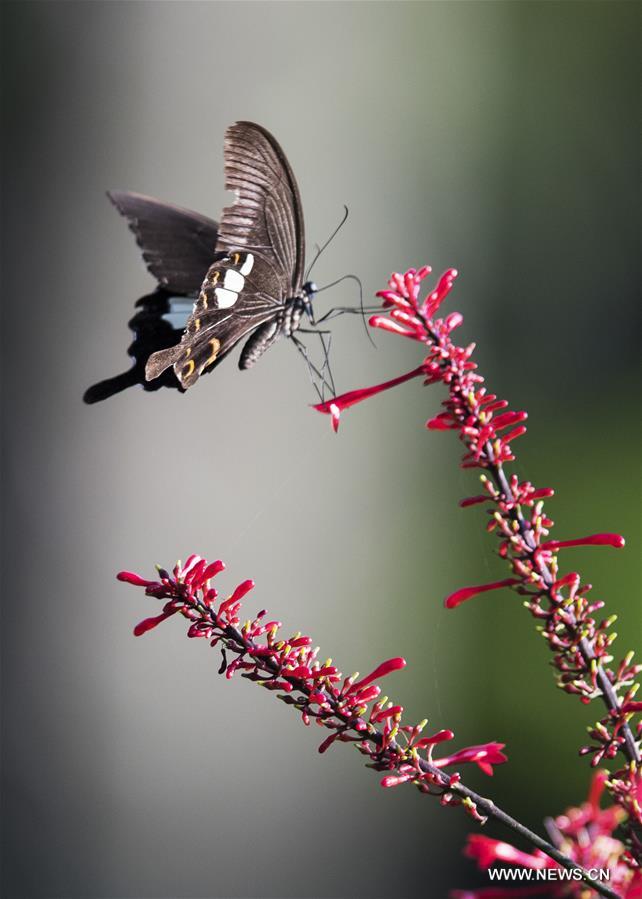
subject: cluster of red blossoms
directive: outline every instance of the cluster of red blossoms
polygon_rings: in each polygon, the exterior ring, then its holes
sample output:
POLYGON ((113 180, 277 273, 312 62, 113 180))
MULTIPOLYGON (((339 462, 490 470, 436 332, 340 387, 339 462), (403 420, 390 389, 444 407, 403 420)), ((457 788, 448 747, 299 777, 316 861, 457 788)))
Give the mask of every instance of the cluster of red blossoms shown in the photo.
MULTIPOLYGON (((581 807, 568 809, 565 813, 547 822, 552 841, 566 856, 585 869, 609 871, 608 887, 623 899, 642 899, 642 869, 631 867, 622 857, 622 843, 613 835, 626 814, 618 803, 605 808, 600 808, 600 800, 608 774, 602 769, 595 773, 588 799, 581 807)), ((469 835, 465 852, 482 870, 498 864, 515 866, 516 882, 523 885, 510 888, 488 888, 472 891, 454 891, 451 899, 505 899, 536 894, 557 897, 586 897, 586 884, 572 879, 546 854, 537 850, 533 853, 524 852, 505 842, 492 839, 480 834, 469 835), (530 872, 543 872, 537 876, 530 872)))
POLYGON ((584 704, 600 697, 608 711, 589 731, 593 742, 580 751, 591 755, 593 766, 620 755, 625 763, 608 778, 607 787, 626 815, 631 864, 639 864, 642 857, 642 772, 640 748, 642 702, 634 699, 639 684, 634 681, 642 667, 633 663, 633 652, 627 654, 617 665, 613 665, 612 645, 616 635, 610 630, 616 616, 598 620, 595 616, 605 603, 589 599, 590 585, 582 584, 579 573, 559 574, 558 550, 581 545, 623 547, 624 539, 618 534, 603 533, 565 541, 547 539, 553 522, 544 512, 544 500, 554 492, 506 474, 504 465, 514 460, 512 443, 526 432, 526 412, 508 410, 508 402, 487 391, 472 359, 475 344, 462 347, 453 343, 450 333, 464 321, 457 311, 443 318, 435 317, 458 272, 449 269, 422 301, 419 294, 429 267, 392 275, 388 289, 380 292, 385 313, 371 317, 371 326, 414 340, 429 348, 423 363, 411 371, 384 383, 344 394, 314 408, 329 415, 337 431, 342 410, 413 378, 422 377, 425 384, 443 383, 447 390, 442 412, 426 423, 429 430, 456 431, 466 448, 461 467, 482 469, 483 493, 461 501, 464 507, 486 503, 489 517, 487 529, 499 537, 499 555, 509 563, 512 576, 494 583, 459 589, 445 600, 446 607, 454 608, 477 594, 509 586, 522 595, 553 653, 559 687, 578 696, 584 704))
POLYGON ((440 745, 453 739, 452 731, 442 730, 429 736, 422 736, 427 720, 411 726, 402 723, 403 707, 388 701, 376 681, 406 665, 404 658, 392 658, 380 664, 365 677, 354 674, 345 678, 329 658, 321 662, 310 637, 297 633, 288 638, 279 637, 280 621, 267 620, 265 610, 241 623, 242 600, 255 584, 250 580, 243 581, 229 596, 220 598, 210 581, 226 567, 220 560, 210 563, 195 554, 182 565, 178 562, 171 573, 158 568, 158 580, 147 580, 132 572, 122 571, 117 576, 119 580, 145 588, 146 595, 165 601, 161 614, 144 620, 135 627, 134 634, 139 637, 178 612, 190 622, 188 637, 207 639, 213 647, 220 643, 223 661, 219 672, 230 678, 237 672, 267 689, 277 692, 278 698, 299 710, 306 725, 313 721, 330 731, 318 749, 323 752, 336 741, 353 743, 369 760, 369 766, 387 773, 380 783, 386 788, 410 781, 423 792, 438 795, 443 805, 461 805, 478 820, 484 819, 475 802, 476 795, 462 786, 458 773, 444 770, 468 763, 476 764, 485 774, 493 775, 493 766, 506 761, 502 744, 494 742, 465 748, 448 755, 435 758, 434 753, 440 745), (235 657, 228 661, 228 652, 235 657))

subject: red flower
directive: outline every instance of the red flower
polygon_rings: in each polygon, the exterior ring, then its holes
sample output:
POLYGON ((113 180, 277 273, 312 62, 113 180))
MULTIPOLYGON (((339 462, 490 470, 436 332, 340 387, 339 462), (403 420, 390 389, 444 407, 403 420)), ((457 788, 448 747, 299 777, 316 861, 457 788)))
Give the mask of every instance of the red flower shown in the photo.
POLYGON ((178 612, 189 621, 188 637, 205 638, 214 646, 220 644, 225 651, 220 672, 231 678, 238 670, 245 677, 278 694, 280 699, 299 709, 306 724, 313 720, 331 731, 318 749, 323 753, 336 742, 353 742, 377 770, 391 772, 382 781, 384 787, 410 782, 421 790, 439 795, 444 804, 462 804, 473 816, 480 817, 470 793, 464 801, 451 791, 459 775, 442 773, 441 768, 467 763, 477 764, 486 774, 492 774, 492 765, 507 761, 501 750, 504 744, 493 743, 465 748, 441 759, 433 759, 433 753, 440 744, 453 738, 453 731, 443 730, 428 738, 419 738, 427 722, 411 725, 402 723, 403 707, 381 698, 381 687, 375 682, 407 665, 402 657, 394 657, 383 662, 359 680, 357 673, 345 679, 330 659, 320 662, 310 637, 298 634, 285 639, 279 637, 280 622, 265 622, 265 610, 240 625, 242 602, 255 583, 246 579, 227 597, 220 598, 209 582, 225 568, 220 560, 210 564, 199 556, 191 555, 183 566, 178 562, 171 574, 159 568, 159 581, 150 581, 129 572, 120 572, 118 579, 143 588, 148 596, 166 601, 162 613, 139 623, 133 631, 139 637, 178 612), (228 662, 227 652, 235 657, 228 662))
POLYGON ((510 844, 479 834, 469 835, 464 852, 468 857, 477 861, 479 868, 487 869, 497 861, 533 869, 537 869, 556 865, 553 861, 543 854, 539 853, 531 854, 518 850, 510 844))
POLYGON ((449 756, 436 761, 435 765, 439 767, 458 765, 462 763, 476 763, 482 772, 489 776, 493 776, 492 764, 500 764, 507 761, 506 755, 500 751, 506 746, 502 743, 493 742, 477 746, 467 747, 449 756))
POLYGON ((423 366, 386 382, 366 388, 354 390, 334 398, 330 401, 317 404, 312 407, 316 410, 331 415, 332 424, 334 431, 338 431, 341 412, 354 405, 379 393, 383 392, 409 380, 424 374, 423 366))
POLYGON ((481 593, 515 585, 521 582, 514 578, 509 578, 503 580, 483 585, 473 586, 461 588, 453 593, 445 599, 444 604, 446 608, 451 609, 458 606, 467 600, 481 593))
MULTIPOLYGON (((613 834, 625 816, 618 804, 602 809, 599 803, 608 775, 607 771, 599 771, 594 776, 587 802, 578 808, 571 808, 554 820, 549 830, 554 830, 558 847, 568 858, 586 870, 606 869, 611 874, 606 886, 625 899, 639 899, 642 895, 642 869, 631 865, 625 845, 613 834)), ((513 865, 528 869, 559 868, 559 865, 538 849, 533 853, 525 853, 508 843, 477 834, 469 836, 464 852, 467 856, 477 861, 479 869, 487 869, 497 863, 513 865)), ((538 882, 537 888, 540 893, 557 897, 567 896, 586 897, 586 884, 576 880, 560 880, 538 882)), ((476 899, 482 899, 489 894, 485 890, 452 893, 453 897, 476 899)), ((514 891, 497 889, 494 895, 504 897, 519 895, 514 891)))

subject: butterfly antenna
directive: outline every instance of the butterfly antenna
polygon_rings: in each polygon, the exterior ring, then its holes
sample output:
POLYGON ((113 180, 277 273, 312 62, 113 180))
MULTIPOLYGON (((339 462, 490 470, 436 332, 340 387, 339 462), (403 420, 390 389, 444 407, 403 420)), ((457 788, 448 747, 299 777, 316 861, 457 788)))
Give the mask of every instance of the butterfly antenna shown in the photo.
POLYGON ((313 266, 315 265, 323 251, 328 247, 331 242, 343 226, 347 220, 349 213, 348 207, 344 205, 344 213, 341 220, 330 236, 322 246, 316 248, 316 252, 304 277, 304 281, 308 282, 313 266))
POLYGON ((325 290, 335 286, 345 280, 352 280, 357 283, 359 291, 359 307, 335 307, 319 319, 317 324, 342 314, 349 313, 356 313, 361 315, 364 328, 367 336, 372 345, 377 347, 366 324, 366 315, 380 310, 380 306, 365 307, 363 300, 363 288, 361 280, 355 274, 347 274, 329 284, 317 289, 315 293, 319 293, 325 290))
POLYGON ((354 276, 359 288, 359 305, 361 312, 363 326, 367 337, 373 347, 376 348, 376 344, 371 334, 366 321, 366 313, 363 298, 363 288, 360 279, 356 276, 354 276))

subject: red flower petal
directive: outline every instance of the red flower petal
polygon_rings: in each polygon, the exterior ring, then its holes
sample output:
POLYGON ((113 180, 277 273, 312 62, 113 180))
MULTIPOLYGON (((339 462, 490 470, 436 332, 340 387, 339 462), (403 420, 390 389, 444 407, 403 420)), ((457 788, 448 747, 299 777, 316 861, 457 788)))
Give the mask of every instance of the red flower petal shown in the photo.
POLYGON ((425 748, 431 745, 435 745, 445 741, 448 741, 454 738, 454 734, 452 730, 443 729, 430 737, 422 738, 414 745, 418 748, 425 748))
POLYGON ((393 671, 399 670, 405 667, 407 663, 403 657, 395 657, 382 663, 368 675, 352 685, 348 690, 348 694, 354 693, 381 677, 385 676, 393 671))
POLYGON ((154 585, 158 582, 147 580, 135 573, 127 571, 121 571, 116 576, 118 580, 138 586, 145 586, 145 587, 154 585))
POLYGON ((528 419, 528 413, 524 411, 518 412, 506 412, 493 418, 492 423, 493 426, 496 431, 528 419))
POLYGON ((315 410, 332 416, 334 430, 338 430, 338 423, 341 411, 348 408, 381 392, 385 391, 413 378, 424 375, 423 365, 405 374, 385 382, 366 388, 352 390, 325 402, 313 405, 315 410))
POLYGON ((588 800, 593 809, 594 814, 598 814, 600 810, 600 799, 605 787, 605 783, 608 778, 609 774, 605 769, 599 769, 594 775, 592 780, 588 798, 588 800))
POLYGON ((393 717, 397 715, 401 715, 403 711, 403 707, 399 705, 395 705, 388 709, 385 709, 379 712, 373 717, 372 721, 376 723, 380 723, 380 722, 393 717))
POLYGON ((311 677, 311 671, 309 667, 305 665, 300 665, 292 670, 286 670, 282 672, 284 677, 285 676, 292 678, 307 679, 311 677))
POLYGON ((385 788, 393 787, 407 782, 411 779, 411 775, 390 775, 385 777, 381 780, 380 785, 385 788))
POLYGON ((229 610, 233 606, 241 601, 242 599, 255 585, 253 580, 247 579, 237 586, 232 595, 222 602, 221 603, 218 612, 219 615, 223 614, 229 610))
POLYGON ((372 684, 367 686, 358 692, 349 694, 352 702, 354 706, 364 705, 376 698, 381 694, 381 689, 378 685, 372 684))
POLYGON ((493 590, 511 586, 521 583, 518 579, 512 578, 508 578, 503 580, 484 585, 480 585, 461 588, 448 596, 444 601, 445 607, 449 609, 455 608, 464 602, 478 594, 493 590))
POLYGON ((496 861, 500 861, 528 868, 539 869, 550 866, 555 864, 542 856, 528 854, 517 849, 508 843, 490 838, 480 834, 473 834, 468 837, 468 841, 465 850, 467 856, 476 860, 480 868, 487 868, 496 861))
POLYGON ((216 575, 225 569, 225 565, 222 561, 218 560, 214 562, 209 564, 205 569, 202 576, 203 581, 208 580, 216 575))
POLYGON ((501 437, 502 444, 506 445, 522 436, 528 432, 526 426, 518 426, 507 434, 501 437))
POLYGON ((553 551, 562 548, 587 545, 596 546, 610 546, 616 548, 622 548, 625 544, 625 540, 623 536, 612 533, 600 533, 589 536, 565 541, 552 540, 540 545, 539 551, 553 551))
POLYGON ((477 764, 482 771, 489 776, 493 776, 493 770, 492 765, 507 762, 507 757, 501 750, 505 747, 503 743, 492 742, 490 743, 466 747, 456 752, 449 756, 436 760, 434 764, 439 767, 443 767, 468 763, 472 763, 477 764))
POLYGON ((176 609, 169 610, 171 611, 164 612, 157 616, 151 617, 143 620, 135 627, 133 632, 135 636, 141 636, 153 629, 161 623, 176 613, 176 609))
POLYGON ((461 508, 465 508, 485 502, 491 500, 490 496, 486 494, 483 495, 471 496, 460 501, 459 504, 461 508))
POLYGON ((554 489, 550 488, 540 488, 533 491, 531 495, 531 499, 536 499, 552 497, 554 494, 554 489))
POLYGON ((448 269, 441 277, 435 289, 427 296, 422 305, 422 314, 428 318, 432 318, 450 291, 454 281, 458 275, 457 269, 448 269))
POLYGON ((397 335, 413 339, 421 339, 423 335, 422 331, 418 329, 412 329, 404 326, 384 315, 373 315, 369 320, 370 326, 393 333, 397 335))
POLYGON ((248 592, 254 588, 255 582, 251 579, 247 579, 237 586, 234 591, 230 598, 231 601, 240 601, 248 592))
POLYGON ((434 417, 427 422, 426 427, 431 430, 438 430, 443 431, 451 429, 456 429, 459 427, 458 423, 454 420, 449 412, 443 412, 434 417))

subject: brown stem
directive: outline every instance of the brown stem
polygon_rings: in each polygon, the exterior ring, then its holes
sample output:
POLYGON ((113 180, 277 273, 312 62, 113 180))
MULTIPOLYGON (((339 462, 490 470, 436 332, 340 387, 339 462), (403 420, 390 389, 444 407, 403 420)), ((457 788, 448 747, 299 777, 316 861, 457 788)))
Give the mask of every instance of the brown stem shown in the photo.
MULTIPOLYGON (((508 503, 514 502, 514 497, 501 464, 495 462, 492 446, 488 442, 485 446, 485 452, 489 462, 488 469, 496 485, 508 503)), ((609 711, 619 712, 620 701, 606 672, 600 663, 596 664, 596 673, 604 703, 609 711)), ((532 530, 515 505, 510 515, 518 524, 521 533, 530 550, 534 554, 536 546, 532 530)), ((621 729, 625 739, 624 750, 630 761, 640 762, 640 754, 637 744, 628 724, 624 723, 621 729)), ((591 641, 584 637, 579 640, 579 648, 583 657, 589 666, 596 658, 591 641)), ((537 563, 542 577, 548 589, 552 588, 554 580, 550 570, 546 564, 540 559, 537 563)), ((575 626, 577 622, 570 608, 567 613, 571 622, 571 626, 575 626)))
MULTIPOLYGON (((451 778, 438 767, 425 760, 419 759, 418 763, 421 770, 431 774, 444 789, 472 802, 485 815, 492 818, 518 834, 547 855, 567 870, 580 870, 584 881, 599 894, 610 899, 618 899, 617 895, 600 881, 591 877, 589 872, 561 852, 554 846, 501 809, 492 800, 482 796, 466 786, 460 781, 451 784, 451 778)), ((343 721, 358 736, 358 742, 370 742, 377 746, 386 746, 383 733, 370 724, 367 731, 358 731, 354 725, 361 723, 368 724, 362 719, 351 718, 341 711, 333 696, 323 691, 325 697, 332 710, 331 716, 343 721)), ((232 651, 239 652, 255 648, 254 643, 251 639, 244 637, 238 629, 230 625, 224 629, 224 638, 230 641, 232 651)), ((271 675, 284 676, 277 665, 271 658, 263 658, 260 663, 271 675)), ((305 682, 299 679, 289 678, 297 690, 308 698, 311 692, 305 682)), ((388 743, 386 749, 390 751, 390 758, 404 754, 403 748, 393 740, 388 743)), ((212 612, 205 605, 194 603, 200 613, 210 617, 212 612)))

